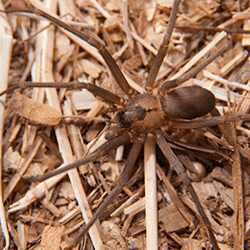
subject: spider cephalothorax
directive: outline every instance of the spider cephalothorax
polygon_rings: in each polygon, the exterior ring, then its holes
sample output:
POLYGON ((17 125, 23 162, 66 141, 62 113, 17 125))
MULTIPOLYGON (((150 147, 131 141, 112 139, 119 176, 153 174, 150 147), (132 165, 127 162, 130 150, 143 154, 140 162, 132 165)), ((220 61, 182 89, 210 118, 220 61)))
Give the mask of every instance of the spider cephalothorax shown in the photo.
POLYGON ((137 132, 142 133, 149 133, 154 131, 161 126, 164 120, 164 112, 162 111, 160 99, 152 94, 145 94, 141 95, 138 95, 129 100, 127 106, 122 110, 117 113, 116 118, 119 126, 124 127, 130 127, 137 132))

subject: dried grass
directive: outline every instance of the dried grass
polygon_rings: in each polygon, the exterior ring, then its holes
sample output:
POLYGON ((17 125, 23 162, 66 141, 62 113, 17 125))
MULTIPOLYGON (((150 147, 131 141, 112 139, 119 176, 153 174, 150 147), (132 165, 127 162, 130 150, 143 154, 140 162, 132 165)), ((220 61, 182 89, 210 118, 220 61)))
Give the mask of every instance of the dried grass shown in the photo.
MULTIPOLYGON (((80 158, 104 141, 103 135, 106 130, 112 131, 112 126, 105 126, 104 122, 90 121, 92 117, 108 118, 113 116, 113 106, 80 91, 71 91, 37 88, 23 90, 22 94, 52 107, 63 116, 84 116, 89 118, 79 126, 74 124, 66 125, 61 123, 53 127, 29 125, 27 121, 33 112, 28 109, 18 115, 8 108, 0 120, 4 122, 4 131, 0 135, 3 153, 2 182, 4 209, 9 213, 0 210, 2 233, 0 237, 0 246, 7 249, 9 240, 5 220, 12 238, 11 249, 42 249, 65 247, 77 234, 83 223, 82 213, 85 219, 90 217, 115 184, 124 165, 129 145, 124 148, 123 156, 116 161, 114 151, 94 163, 90 163, 68 173, 69 178, 62 174, 39 184, 27 182, 28 177, 41 174, 54 168, 62 163, 66 164, 80 158)), ((158 150, 154 153, 154 142, 145 145, 145 152, 152 151, 138 160, 138 170, 124 189, 123 193, 107 208, 102 217, 91 229, 82 249, 102 249, 103 247, 117 249, 200 249, 208 244, 206 233, 197 219, 199 215, 194 204, 189 195, 158 150), (152 192, 152 197, 146 193, 155 185, 153 180, 148 180, 152 172, 145 179, 146 199, 144 196, 143 163, 157 169, 157 192, 152 192), (157 157, 157 164, 152 166, 151 157, 157 157), (170 196, 175 199, 175 204, 171 201, 170 196), (145 206, 149 208, 145 216, 145 206), (158 208, 158 223, 156 216, 158 208)), ((245 114, 249 111, 250 58, 248 52, 250 46, 249 23, 250 6, 248 1, 225 1, 220 5, 218 1, 209 1, 185 0, 180 6, 179 13, 168 54, 162 66, 157 79, 158 83, 177 77, 190 69, 219 48, 227 38, 233 40, 233 46, 221 57, 216 59, 193 79, 189 83, 200 85, 211 90, 217 98, 217 115, 230 113, 245 114), (244 11, 239 13, 239 2, 244 11)), ((198 161, 204 165, 207 171, 206 176, 192 183, 209 219, 221 249, 249 249, 249 243, 249 170, 248 165, 250 161, 249 140, 249 122, 238 122, 200 129, 167 129, 171 146, 176 152, 188 155, 183 161, 198 161)), ((77 29, 82 29, 78 22, 82 22, 99 34, 107 45, 132 87, 141 93, 153 58, 160 46, 170 13, 172 1, 145 1, 141 0, 127 1, 87 1, 58 1, 60 14, 77 29)), ((68 82, 72 80, 80 80, 101 86, 119 95, 124 94, 111 76, 100 54, 85 42, 62 30, 52 26, 39 33, 49 22, 25 16, 9 15, 14 36, 11 61, 9 72, 9 86, 17 82, 28 80, 50 82, 68 82), (27 39, 36 34, 32 39, 27 39)), ((46 0, 46 6, 38 0, 22 1, 5 1, 5 7, 26 7, 28 3, 55 16, 57 0, 46 0)), ((7 94, 7 104, 11 102, 12 94, 7 94)), ((5 60, 1 67, 7 66, 8 55, 5 60)), ((1 80, 1 89, 6 89, 1 80)), ((43 111, 38 116, 43 119, 43 111)))

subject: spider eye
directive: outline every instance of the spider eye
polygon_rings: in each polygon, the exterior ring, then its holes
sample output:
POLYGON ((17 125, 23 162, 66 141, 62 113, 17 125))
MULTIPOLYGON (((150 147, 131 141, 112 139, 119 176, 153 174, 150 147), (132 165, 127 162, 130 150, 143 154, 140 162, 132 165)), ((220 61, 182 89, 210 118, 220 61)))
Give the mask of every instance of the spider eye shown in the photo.
POLYGON ((123 128, 129 127, 136 121, 140 121, 144 119, 146 115, 147 111, 143 108, 141 106, 137 106, 133 108, 126 108, 118 112, 116 116, 116 120, 119 126, 123 128))
POLYGON ((197 86, 190 86, 188 87, 180 87, 173 90, 167 94, 161 99, 162 107, 166 116, 170 118, 178 119, 176 118, 185 119, 192 119, 203 116, 210 112, 214 109, 215 103, 215 98, 213 94, 209 91, 201 87, 197 86))

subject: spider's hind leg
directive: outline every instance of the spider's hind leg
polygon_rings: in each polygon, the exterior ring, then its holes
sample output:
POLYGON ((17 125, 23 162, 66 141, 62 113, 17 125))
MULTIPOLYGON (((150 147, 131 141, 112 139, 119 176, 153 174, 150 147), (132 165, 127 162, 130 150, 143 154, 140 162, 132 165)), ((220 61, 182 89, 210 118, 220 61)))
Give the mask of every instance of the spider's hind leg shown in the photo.
POLYGON ((191 181, 186 172, 181 162, 180 161, 169 146, 160 130, 158 130, 155 137, 156 137, 156 141, 161 150, 178 175, 181 176, 182 181, 191 195, 200 216, 202 222, 206 228, 208 233, 209 240, 214 249, 219 250, 219 248, 216 240, 212 230, 211 224, 208 219, 204 211, 196 193, 191 183, 191 181))

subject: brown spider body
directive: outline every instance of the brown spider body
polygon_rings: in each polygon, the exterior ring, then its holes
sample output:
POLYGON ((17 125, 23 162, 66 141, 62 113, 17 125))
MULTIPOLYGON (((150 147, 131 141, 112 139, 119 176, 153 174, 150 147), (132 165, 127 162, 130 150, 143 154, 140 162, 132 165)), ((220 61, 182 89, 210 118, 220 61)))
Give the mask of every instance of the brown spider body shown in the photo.
POLYGON ((215 105, 215 99, 213 94, 209 91, 203 88, 196 86, 190 86, 188 87, 183 87, 177 88, 160 98, 151 94, 146 94, 138 95, 130 99, 125 108, 117 113, 115 120, 121 128, 125 128, 129 127, 138 133, 151 133, 156 131, 163 124, 164 118, 169 119, 169 118, 174 119, 178 118, 181 119, 192 119, 203 116, 212 111, 215 105))

